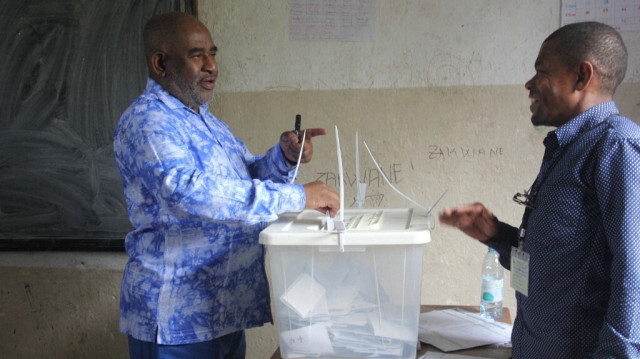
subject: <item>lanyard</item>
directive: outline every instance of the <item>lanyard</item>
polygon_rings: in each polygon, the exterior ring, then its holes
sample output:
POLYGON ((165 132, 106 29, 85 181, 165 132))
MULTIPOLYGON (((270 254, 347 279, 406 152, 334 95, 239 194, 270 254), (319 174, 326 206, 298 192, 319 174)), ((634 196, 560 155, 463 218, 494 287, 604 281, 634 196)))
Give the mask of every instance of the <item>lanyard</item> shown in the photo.
MULTIPOLYGON (((543 161, 543 165, 541 171, 531 187, 529 191, 525 192, 527 198, 525 211, 523 215, 522 223, 518 231, 518 246, 520 250, 523 250, 524 245, 524 241, 526 234, 526 230, 529 218, 535 207, 536 198, 539 190, 559 161, 564 157, 571 145, 587 133, 588 132, 584 132, 566 145, 559 154, 553 155, 551 162, 544 168, 545 161, 543 161)), ((620 115, 616 113, 608 116, 589 131, 593 130, 602 125, 613 116, 620 115)))

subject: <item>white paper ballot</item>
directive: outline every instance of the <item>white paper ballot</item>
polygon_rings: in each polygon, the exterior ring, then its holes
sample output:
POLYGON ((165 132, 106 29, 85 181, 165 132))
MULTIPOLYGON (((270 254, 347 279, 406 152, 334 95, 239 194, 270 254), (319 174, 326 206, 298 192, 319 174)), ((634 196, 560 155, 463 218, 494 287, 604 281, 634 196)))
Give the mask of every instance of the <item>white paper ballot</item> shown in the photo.
POLYGON ((445 352, 475 347, 485 345, 506 343, 510 341, 512 326, 508 324, 485 319, 478 314, 474 313, 458 308, 449 309, 429 312, 420 314, 419 331, 419 339, 423 342, 430 344, 445 352))
POLYGON ((394 324, 390 322, 383 319, 377 318, 374 314, 370 316, 371 325, 373 326, 374 332, 376 336, 388 338, 395 339, 408 342, 414 342, 415 344, 416 339, 415 334, 412 335, 411 331, 406 327, 394 324))
POLYGON ((282 332, 281 337, 283 342, 287 347, 288 352, 291 352, 301 354, 311 354, 332 353, 333 350, 326 326, 322 324, 315 324, 310 326, 304 327, 289 331, 282 332))
POLYGON ((314 313, 314 310, 322 300, 326 300, 325 295, 325 288, 306 273, 301 273, 293 283, 285 292, 281 297, 281 301, 285 304, 302 318, 306 318, 310 314, 314 313))

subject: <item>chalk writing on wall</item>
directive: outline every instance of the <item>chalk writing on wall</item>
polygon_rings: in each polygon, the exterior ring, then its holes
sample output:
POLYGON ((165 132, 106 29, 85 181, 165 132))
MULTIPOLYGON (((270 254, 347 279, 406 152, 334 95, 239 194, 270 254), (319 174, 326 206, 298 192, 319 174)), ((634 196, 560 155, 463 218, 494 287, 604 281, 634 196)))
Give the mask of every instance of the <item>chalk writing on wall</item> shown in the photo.
MULTIPOLYGON (((377 207, 381 206, 389 187, 383 176, 387 176, 386 177, 393 186, 403 182, 403 165, 400 163, 392 163, 382 169, 384 175, 379 172, 377 168, 372 167, 361 170, 360 178, 360 182, 367 184, 367 193, 365 201, 365 207, 377 207)), ((427 152, 424 158, 428 160, 451 161, 460 160, 495 159, 505 156, 505 152, 504 148, 499 146, 491 147, 480 147, 452 146, 432 144, 427 146, 427 152)), ((345 205, 351 207, 356 205, 355 193, 356 191, 356 179, 355 172, 345 171, 343 181, 345 188, 351 190, 344 197, 350 197, 353 193, 353 198, 345 199, 345 205)), ((339 176, 337 172, 328 170, 315 173, 314 180, 321 181, 334 188, 339 188, 339 176)))
MULTIPOLYGON (((381 187, 387 185, 381 173, 375 167, 362 170, 360 177, 360 182, 367 184, 368 187, 381 187)), ((392 163, 386 168, 382 169, 390 183, 395 184, 402 182, 401 174, 402 172, 402 165, 397 163, 392 163)), ((339 176, 336 172, 328 171, 323 172, 317 172, 315 180, 325 182, 327 185, 337 187, 339 186, 339 176)), ((346 187, 355 187, 356 183, 356 178, 355 173, 350 173, 345 171, 343 181, 346 187)))
POLYGON ((504 155, 504 149, 501 147, 474 147, 456 146, 434 145, 428 145, 427 158, 430 160, 445 160, 454 159, 477 158, 481 157, 492 158, 500 157, 504 155))
MULTIPOLYGON (((383 176, 378 169, 374 167, 361 169, 360 182, 367 184, 367 193, 364 205, 366 207, 380 207, 386 195, 382 191, 383 188, 388 186, 383 176)), ((382 169, 389 182, 394 185, 402 182, 402 164, 398 163, 393 163, 382 169)), ((345 171, 343 181, 346 188, 352 189, 353 197, 349 199, 345 198, 345 206, 350 207, 356 206, 355 189, 357 180, 354 172, 345 171)), ((316 172, 315 180, 325 182, 326 184, 335 188, 339 187, 339 174, 333 171, 323 171, 321 172, 316 172)))

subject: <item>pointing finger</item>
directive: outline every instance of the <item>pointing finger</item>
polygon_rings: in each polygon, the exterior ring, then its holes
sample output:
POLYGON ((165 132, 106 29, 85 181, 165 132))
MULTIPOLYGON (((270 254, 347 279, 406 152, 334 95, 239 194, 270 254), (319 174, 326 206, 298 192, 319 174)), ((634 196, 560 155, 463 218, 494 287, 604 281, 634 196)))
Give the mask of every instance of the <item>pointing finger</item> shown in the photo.
POLYGON ((303 131, 306 131, 306 138, 313 138, 311 137, 326 135, 327 133, 326 129, 322 128, 309 128, 311 129, 306 129, 301 131, 301 136, 303 131))

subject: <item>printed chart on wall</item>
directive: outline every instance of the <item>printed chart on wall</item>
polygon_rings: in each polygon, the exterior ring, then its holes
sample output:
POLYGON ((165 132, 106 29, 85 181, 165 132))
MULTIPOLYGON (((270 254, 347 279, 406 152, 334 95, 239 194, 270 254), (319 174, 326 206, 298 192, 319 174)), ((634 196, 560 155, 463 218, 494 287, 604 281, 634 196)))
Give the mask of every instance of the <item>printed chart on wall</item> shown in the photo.
POLYGON ((375 0, 346 0, 339 2, 332 0, 290 0, 289 28, 291 41, 372 41, 375 15, 375 0))
POLYGON ((619 31, 636 31, 640 30, 640 0, 562 0, 562 6, 561 25, 585 21, 596 21, 605 23, 615 28, 619 31))

